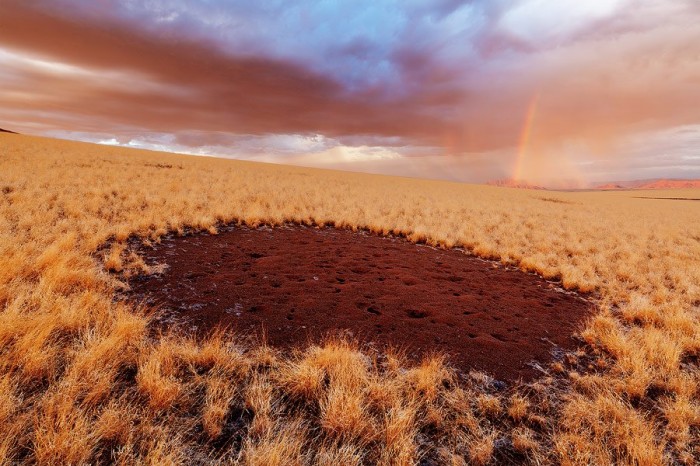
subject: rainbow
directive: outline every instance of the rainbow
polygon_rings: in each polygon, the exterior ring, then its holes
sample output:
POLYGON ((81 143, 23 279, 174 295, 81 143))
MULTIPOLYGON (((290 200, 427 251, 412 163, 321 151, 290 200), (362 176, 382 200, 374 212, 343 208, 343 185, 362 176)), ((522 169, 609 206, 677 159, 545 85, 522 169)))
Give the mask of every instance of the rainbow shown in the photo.
POLYGON ((539 98, 539 93, 536 93, 530 101, 523 126, 520 135, 515 163, 512 178, 517 181, 522 180, 524 164, 529 148, 531 135, 539 98))

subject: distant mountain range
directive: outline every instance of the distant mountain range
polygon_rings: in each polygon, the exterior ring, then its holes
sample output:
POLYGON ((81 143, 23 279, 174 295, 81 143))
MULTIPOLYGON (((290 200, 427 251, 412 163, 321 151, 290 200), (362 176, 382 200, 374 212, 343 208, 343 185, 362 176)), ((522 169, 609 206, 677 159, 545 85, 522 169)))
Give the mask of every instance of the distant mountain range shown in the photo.
POLYGON ((11 131, 0 128, 0 132, 15 134, 19 134, 18 133, 11 131))
POLYGON ((700 180, 696 179, 651 179, 647 180, 620 181, 608 182, 594 186, 594 189, 606 190, 629 189, 675 189, 696 188, 700 188, 700 180))
POLYGON ((623 181, 614 181, 599 183, 593 183, 588 186, 582 186, 578 184, 573 184, 569 187, 565 182, 562 187, 554 188, 548 188, 538 185, 533 184, 523 180, 517 180, 508 178, 487 181, 487 185, 512 188, 541 190, 552 189, 577 190, 581 189, 588 190, 627 190, 660 189, 677 189, 700 188, 700 179, 654 179, 623 181))

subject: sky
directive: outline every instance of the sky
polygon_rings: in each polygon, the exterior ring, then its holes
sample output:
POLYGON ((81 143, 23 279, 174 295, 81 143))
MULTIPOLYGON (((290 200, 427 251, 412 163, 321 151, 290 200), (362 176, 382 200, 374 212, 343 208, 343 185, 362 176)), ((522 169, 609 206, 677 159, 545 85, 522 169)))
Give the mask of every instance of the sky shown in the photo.
POLYGON ((598 181, 660 178, 700 178, 700 0, 470 0, 237 1, 233 0, 0 0, 0 127, 29 134, 141 148, 347 170, 474 182, 511 178, 554 187, 575 187, 598 181))

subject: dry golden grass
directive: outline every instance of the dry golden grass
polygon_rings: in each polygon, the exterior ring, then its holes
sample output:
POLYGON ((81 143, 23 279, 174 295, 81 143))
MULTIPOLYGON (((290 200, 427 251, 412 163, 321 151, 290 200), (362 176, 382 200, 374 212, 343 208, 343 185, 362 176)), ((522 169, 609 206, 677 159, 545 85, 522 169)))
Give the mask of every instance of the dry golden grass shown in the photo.
MULTIPOLYGON (((548 193, 346 173, 155 153, 4 134, 0 139, 0 422, 0 463, 71 464, 197 464, 210 463, 263 465, 352 464, 412 465, 423 459, 440 464, 490 464, 513 462, 568 464, 694 464, 700 462, 700 369, 700 202, 638 199, 628 192, 548 193), (251 347, 218 334, 205 342, 149 334, 146 314, 114 298, 123 285, 109 270, 125 274, 153 272, 127 246, 132 234, 156 243, 167 231, 210 230, 230 221, 253 225, 289 222, 366 229, 382 234, 404 234, 411 240, 447 247, 455 246, 560 280, 568 288, 595 292, 599 300, 597 314, 582 328, 583 348, 537 382, 502 394, 481 373, 462 378, 438 357, 411 367, 395 355, 373 359, 347 341, 333 341, 283 355, 268 347, 251 347)), ((655 197, 691 197, 688 192, 656 192, 655 197)))

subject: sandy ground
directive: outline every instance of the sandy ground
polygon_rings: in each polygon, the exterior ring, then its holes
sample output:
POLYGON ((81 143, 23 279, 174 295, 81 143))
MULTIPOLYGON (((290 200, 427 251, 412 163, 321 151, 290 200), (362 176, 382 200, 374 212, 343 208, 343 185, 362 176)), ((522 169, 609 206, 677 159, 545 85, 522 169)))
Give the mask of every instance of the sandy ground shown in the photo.
POLYGON ((152 249, 142 249, 148 263, 168 264, 165 274, 131 280, 131 298, 161 307, 157 325, 180 327, 182 331, 202 334, 221 326, 241 334, 262 337, 274 346, 291 348, 343 331, 369 346, 401 348, 413 360, 434 352, 446 353, 459 370, 479 369, 501 380, 529 379, 537 374, 534 363, 544 364, 576 345, 571 336, 592 305, 584 299, 534 275, 463 254, 460 250, 445 250, 411 244, 407 240, 344 230, 299 227, 263 228, 230 227, 218 235, 201 234, 167 239, 152 249))

